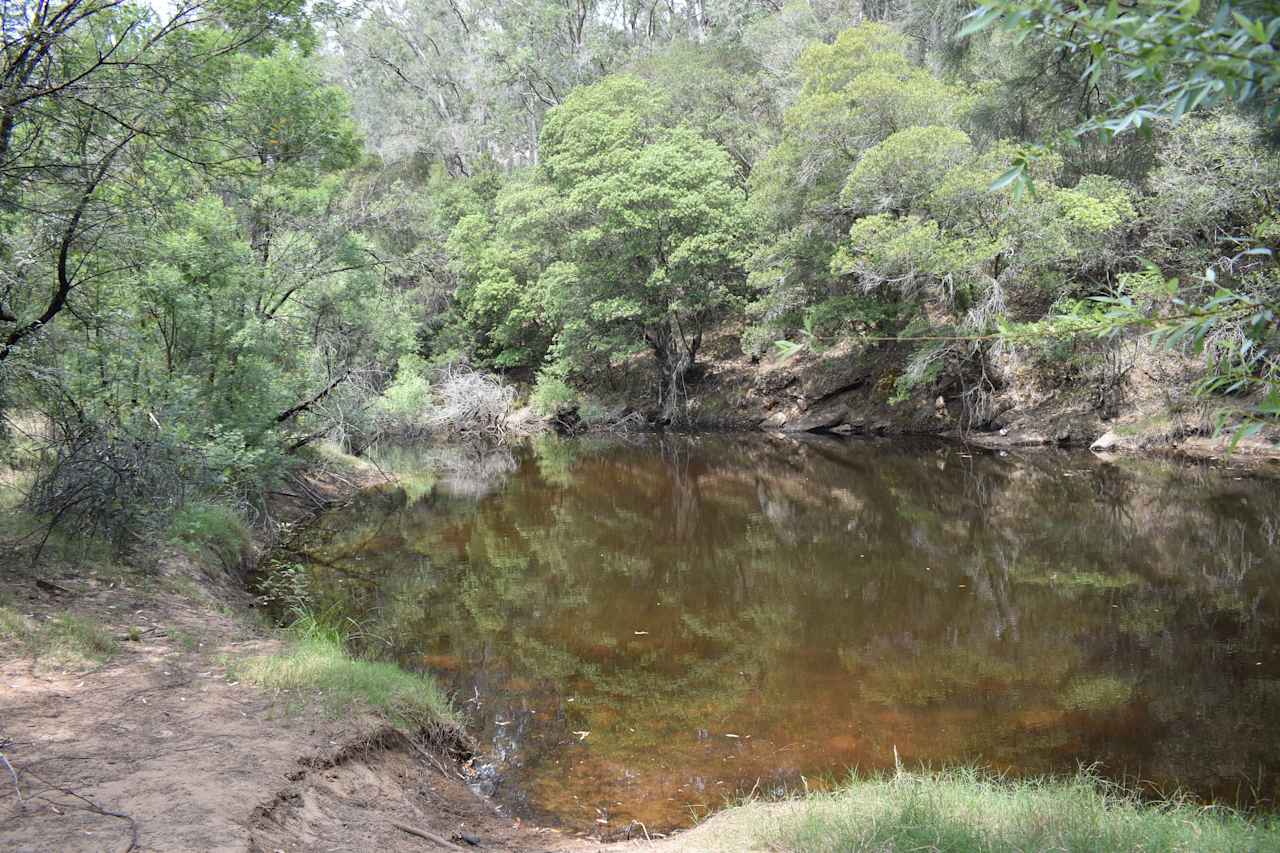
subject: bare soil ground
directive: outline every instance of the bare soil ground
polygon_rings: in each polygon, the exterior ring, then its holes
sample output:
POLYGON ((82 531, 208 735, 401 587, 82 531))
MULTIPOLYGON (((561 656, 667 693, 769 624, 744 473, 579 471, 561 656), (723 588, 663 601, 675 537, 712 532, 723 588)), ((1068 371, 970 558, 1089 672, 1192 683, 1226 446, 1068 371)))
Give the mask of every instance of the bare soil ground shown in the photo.
POLYGON ((277 641, 247 613, 248 596, 219 588, 216 602, 189 561, 167 556, 142 588, 128 580, 87 578, 70 565, 34 576, 21 568, 0 563, 0 596, 11 607, 39 621, 64 612, 94 618, 115 635, 120 649, 107 663, 87 669, 50 664, 16 644, 0 648, 0 750, 14 771, 0 763, 0 851, 416 851, 450 849, 530 851, 598 850, 602 844, 520 824, 467 788, 456 765, 431 755, 371 717, 335 719, 306 696, 276 696, 234 681, 234 659, 273 650, 277 641))

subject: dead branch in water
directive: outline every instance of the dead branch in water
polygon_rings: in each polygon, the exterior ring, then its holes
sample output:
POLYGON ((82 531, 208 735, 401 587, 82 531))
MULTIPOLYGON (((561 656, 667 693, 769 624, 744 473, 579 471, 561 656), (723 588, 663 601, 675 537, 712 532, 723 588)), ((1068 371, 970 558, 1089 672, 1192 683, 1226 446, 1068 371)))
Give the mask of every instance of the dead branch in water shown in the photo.
POLYGON ((496 377, 473 369, 464 363, 454 363, 441 369, 435 389, 436 406, 429 421, 436 427, 456 433, 481 435, 500 442, 505 439, 515 399, 515 389, 505 385, 496 377))

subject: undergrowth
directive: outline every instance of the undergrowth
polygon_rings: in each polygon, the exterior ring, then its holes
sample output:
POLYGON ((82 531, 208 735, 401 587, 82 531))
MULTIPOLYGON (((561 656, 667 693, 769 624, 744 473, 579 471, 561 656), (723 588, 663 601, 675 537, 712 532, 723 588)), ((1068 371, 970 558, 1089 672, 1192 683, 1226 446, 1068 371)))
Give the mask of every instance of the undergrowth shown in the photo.
POLYGON ((192 501, 179 508, 170 521, 168 532, 170 539, 184 548, 194 557, 204 552, 210 553, 228 570, 237 567, 250 547, 251 537, 249 529, 241 516, 234 508, 221 504, 202 501, 192 501))

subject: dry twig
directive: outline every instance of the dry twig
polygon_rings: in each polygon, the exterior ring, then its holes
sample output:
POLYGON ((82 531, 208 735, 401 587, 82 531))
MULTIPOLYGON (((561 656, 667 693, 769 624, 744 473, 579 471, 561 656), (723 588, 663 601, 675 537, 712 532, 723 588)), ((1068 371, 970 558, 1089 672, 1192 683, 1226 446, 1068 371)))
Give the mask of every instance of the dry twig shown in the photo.
MULTIPOLYGON (((136 820, 127 814, 106 809, 95 802, 71 789, 56 785, 43 778, 26 767, 23 772, 52 789, 74 798, 84 804, 80 808, 93 813, 126 821, 130 825, 131 836, 129 845, 124 849, 123 853, 130 853, 138 847, 139 841, 139 829, 136 820)), ((41 795, 36 798, 45 799, 53 805, 53 801, 41 795)))
POLYGON ((392 826, 406 833, 432 842, 449 850, 461 850, 464 849, 446 839, 434 833, 395 821, 390 821, 392 826))

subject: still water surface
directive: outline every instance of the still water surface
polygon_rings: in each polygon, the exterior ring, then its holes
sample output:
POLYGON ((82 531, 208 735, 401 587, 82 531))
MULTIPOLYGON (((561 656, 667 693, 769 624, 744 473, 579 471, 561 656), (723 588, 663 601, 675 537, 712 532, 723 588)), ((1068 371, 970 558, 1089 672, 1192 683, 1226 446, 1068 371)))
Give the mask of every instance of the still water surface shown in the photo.
POLYGON ((408 473, 401 488, 379 490, 325 518, 307 552, 319 601, 361 621, 371 646, 406 665, 437 673, 472 720, 497 771, 497 793, 514 812, 583 829, 617 830, 638 819, 652 832, 686 824, 734 796, 818 787, 855 769, 892 768, 896 755, 907 766, 973 763, 1016 774, 1066 773, 1095 762, 1103 775, 1246 806, 1274 807, 1280 786, 1280 482, 1212 468, 1139 460, 1110 464, 1085 453, 1046 451, 1007 456, 943 444, 708 436, 602 441, 547 438, 513 451, 404 450, 384 462, 408 473))

